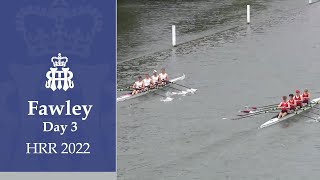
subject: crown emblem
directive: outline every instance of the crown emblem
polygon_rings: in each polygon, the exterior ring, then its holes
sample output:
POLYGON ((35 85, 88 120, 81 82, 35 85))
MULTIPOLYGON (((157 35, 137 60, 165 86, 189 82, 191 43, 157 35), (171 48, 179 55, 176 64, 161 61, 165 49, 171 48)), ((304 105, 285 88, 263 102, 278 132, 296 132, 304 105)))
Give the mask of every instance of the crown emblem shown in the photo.
POLYGON ((54 67, 50 68, 50 72, 49 70, 46 74, 47 79, 48 79, 45 84, 45 87, 49 89, 49 88, 53 91, 62 89, 66 92, 69 88, 73 88, 74 86, 74 82, 72 81, 73 75, 73 74, 70 70, 70 68, 66 67, 66 63, 68 62, 68 58, 66 57, 62 57, 60 52, 59 54, 58 52, 58 57, 55 57, 55 56, 51 58, 51 62, 52 62, 54 67), (58 67, 62 67, 60 68, 58 70, 58 67))
POLYGON ((68 62, 68 58, 66 57, 62 57, 60 52, 59 54, 58 52, 58 57, 53 57, 51 58, 51 62, 52 62, 54 67, 65 67, 67 62, 68 62))
POLYGON ((71 8, 68 4, 66 0, 54 0, 50 7, 42 7, 33 5, 20 9, 16 17, 16 23, 17 31, 22 32, 24 40, 28 49, 29 55, 36 56, 52 54, 58 51, 63 51, 70 54, 86 57, 90 55, 90 49, 94 38, 97 32, 101 31, 103 23, 102 16, 100 12, 97 9, 90 6, 82 6, 71 8))

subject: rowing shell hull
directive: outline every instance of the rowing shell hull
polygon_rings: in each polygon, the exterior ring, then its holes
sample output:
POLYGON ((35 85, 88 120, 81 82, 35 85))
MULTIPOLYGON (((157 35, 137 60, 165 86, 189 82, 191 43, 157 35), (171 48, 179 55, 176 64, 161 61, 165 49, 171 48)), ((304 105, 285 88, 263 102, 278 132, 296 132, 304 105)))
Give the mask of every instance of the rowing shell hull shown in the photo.
POLYGON ((315 98, 317 99, 314 99, 310 102, 312 103, 311 106, 306 107, 301 109, 294 113, 289 114, 284 117, 279 119, 279 118, 275 117, 277 118, 272 118, 272 119, 266 122, 259 127, 261 130, 261 128, 265 128, 278 123, 285 120, 290 118, 305 111, 310 109, 317 104, 320 103, 320 98, 315 98))
MULTIPOLYGON (((157 89, 153 89, 149 91, 144 92, 134 95, 131 94, 131 93, 123 95, 117 98, 117 102, 123 101, 134 98, 147 94, 151 92, 156 91, 163 88, 171 85, 172 84, 168 84, 168 85, 157 89)), ((181 80, 185 79, 185 74, 183 74, 183 75, 174 79, 170 80, 171 83, 174 83, 181 80)))

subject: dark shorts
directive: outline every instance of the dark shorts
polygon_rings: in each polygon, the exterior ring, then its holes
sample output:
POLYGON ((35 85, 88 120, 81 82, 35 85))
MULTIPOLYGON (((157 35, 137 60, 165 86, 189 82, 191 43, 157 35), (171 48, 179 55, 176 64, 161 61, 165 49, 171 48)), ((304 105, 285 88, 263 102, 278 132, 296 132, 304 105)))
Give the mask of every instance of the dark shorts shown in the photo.
POLYGON ((145 89, 150 89, 150 84, 149 86, 145 86, 145 89))
POLYGON ((169 81, 163 80, 160 82, 167 84, 168 84, 169 81))
POLYGON ((302 103, 298 102, 300 103, 297 102, 297 108, 299 105, 301 109, 303 107, 302 103))
POLYGON ((284 113, 288 113, 288 110, 286 109, 282 109, 281 112, 284 113))
POLYGON ((303 103, 309 104, 308 103, 310 102, 307 100, 303 100, 302 104, 303 103))

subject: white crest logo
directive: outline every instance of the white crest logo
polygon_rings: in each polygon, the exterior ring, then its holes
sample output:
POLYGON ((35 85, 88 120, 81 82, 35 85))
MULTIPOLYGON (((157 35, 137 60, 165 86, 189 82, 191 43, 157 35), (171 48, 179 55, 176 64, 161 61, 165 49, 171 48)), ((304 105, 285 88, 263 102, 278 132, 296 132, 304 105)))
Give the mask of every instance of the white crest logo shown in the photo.
POLYGON ((70 68, 66 67, 66 63, 68 62, 68 58, 66 57, 62 57, 60 52, 58 55, 58 57, 52 57, 51 59, 51 63, 52 61, 54 67, 50 68, 50 72, 49 70, 46 74, 47 80, 45 86, 47 88, 51 88, 54 92, 57 88, 58 89, 60 90, 61 88, 65 91, 66 91, 70 88, 74 88, 74 84, 72 80, 71 80, 73 77, 73 73, 68 69, 70 68), (63 81, 63 85, 62 87, 62 83, 63 81))

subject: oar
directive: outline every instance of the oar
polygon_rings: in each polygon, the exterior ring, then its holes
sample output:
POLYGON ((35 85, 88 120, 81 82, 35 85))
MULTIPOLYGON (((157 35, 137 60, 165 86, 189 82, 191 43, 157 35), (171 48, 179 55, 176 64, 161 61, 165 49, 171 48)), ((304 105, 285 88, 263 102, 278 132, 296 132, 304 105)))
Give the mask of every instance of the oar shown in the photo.
POLYGON ((269 106, 271 107, 267 107, 255 109, 246 109, 239 112, 242 112, 247 113, 253 111, 257 111, 255 112, 261 111, 273 109, 277 109, 277 106, 269 106))
POLYGON ((152 93, 153 93, 160 96, 167 98, 167 96, 159 94, 153 91, 152 93))
POLYGON ((239 116, 244 117, 248 117, 257 115, 267 113, 272 111, 270 110, 271 111, 268 110, 266 111, 260 111, 255 113, 245 114, 240 114, 236 116, 239 116))
POLYGON ((238 120, 252 117, 258 115, 269 113, 272 114, 279 114, 279 112, 263 112, 265 113, 255 114, 253 116, 253 114, 250 116, 244 116, 236 118, 230 119, 233 120, 238 120))
POLYGON ((180 91, 182 91, 180 89, 169 86, 167 87, 170 88, 180 91))
POLYGON ((117 91, 131 91, 132 90, 131 87, 127 87, 123 88, 117 89, 117 91))
POLYGON ((239 112, 246 113, 250 113, 250 114, 266 111, 276 110, 279 108, 275 107, 272 108, 268 107, 270 108, 266 108, 255 110, 243 110, 239 112))
POLYGON ((319 109, 320 109, 320 108, 314 107, 311 108, 319 109))
POLYGON ((131 91, 131 89, 117 89, 117 91, 131 91))
POLYGON ((315 113, 310 111, 308 112, 312 114, 319 115, 320 117, 320 114, 319 113, 315 113))
POLYGON ((279 106, 277 105, 273 105, 275 106, 271 106, 259 108, 250 108, 253 110, 262 110, 267 109, 276 108, 279 106))
POLYGON ((173 82, 170 83, 183 87, 184 87, 188 89, 193 89, 191 88, 186 86, 173 82))
POLYGON ((254 116, 263 114, 268 113, 279 113, 277 112, 267 111, 263 111, 258 113, 252 114, 250 114, 244 115, 240 117, 231 119, 232 120, 237 120, 246 118, 254 116))
POLYGON ((255 106, 249 107, 250 106, 245 106, 246 108, 257 109, 266 108, 278 105, 279 104, 269 104, 271 105, 259 106, 261 107, 257 106, 259 107, 255 106))

